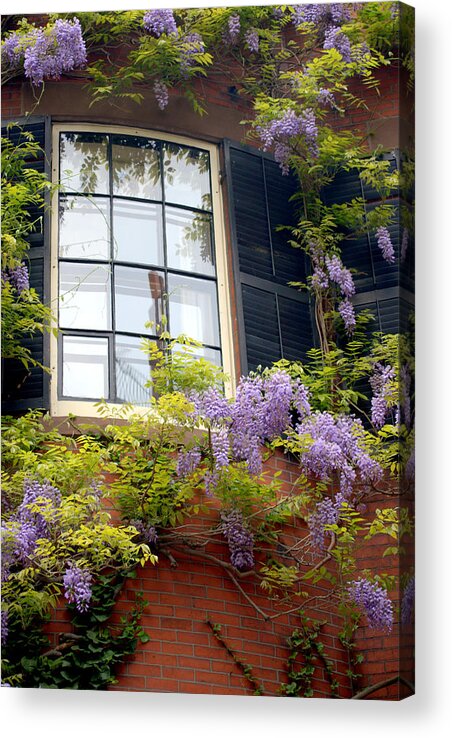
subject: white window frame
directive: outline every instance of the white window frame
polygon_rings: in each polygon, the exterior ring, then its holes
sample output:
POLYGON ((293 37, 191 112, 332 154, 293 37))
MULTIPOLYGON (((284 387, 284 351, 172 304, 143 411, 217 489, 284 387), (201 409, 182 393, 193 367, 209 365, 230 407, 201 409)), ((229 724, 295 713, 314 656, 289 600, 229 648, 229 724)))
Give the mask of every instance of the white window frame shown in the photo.
MULTIPOLYGON (((79 133, 106 133, 146 137, 195 148, 209 153, 212 194, 212 208, 214 232, 216 273, 220 330, 220 340, 223 370, 229 378, 225 385, 226 396, 232 397, 235 387, 235 376, 231 297, 226 246, 224 205, 221 188, 219 147, 213 143, 153 130, 125 126, 83 123, 75 123, 54 124, 52 128, 52 184, 59 185, 59 143, 60 133, 68 132, 79 133)), ((57 417, 61 417, 73 414, 79 417, 95 417, 97 413, 95 402, 87 400, 66 400, 58 398, 58 356, 59 346, 58 337, 51 332, 50 339, 50 415, 57 417)), ((58 306, 59 287, 58 282, 58 203, 59 190, 57 186, 52 197, 51 220, 51 288, 52 304, 58 306)), ((150 409, 142 406, 135 406, 134 410, 145 415, 150 409)), ((122 408, 121 404, 108 402, 112 410, 122 408)), ((54 327, 58 327, 58 317, 54 327)), ((55 315, 59 314, 56 308, 55 315)))

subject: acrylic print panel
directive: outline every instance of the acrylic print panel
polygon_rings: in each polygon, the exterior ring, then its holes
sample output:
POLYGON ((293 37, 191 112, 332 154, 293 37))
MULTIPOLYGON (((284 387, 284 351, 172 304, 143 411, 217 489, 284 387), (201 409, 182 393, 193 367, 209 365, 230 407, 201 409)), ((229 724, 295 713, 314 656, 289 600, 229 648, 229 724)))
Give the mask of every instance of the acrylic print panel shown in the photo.
POLYGON ((414 693, 414 131, 414 10, 403 3, 371 2, 79 12, 69 15, 5 16, 2 33, 5 245, 2 266, 4 347, 4 483, 2 493, 2 686, 13 688, 44 688, 335 699, 400 700, 414 693))

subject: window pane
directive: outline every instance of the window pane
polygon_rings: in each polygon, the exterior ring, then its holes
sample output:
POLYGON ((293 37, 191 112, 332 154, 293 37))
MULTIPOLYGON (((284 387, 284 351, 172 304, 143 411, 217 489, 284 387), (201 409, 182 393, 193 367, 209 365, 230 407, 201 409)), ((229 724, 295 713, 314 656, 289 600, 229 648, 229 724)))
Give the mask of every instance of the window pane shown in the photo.
POLYGON ((163 248, 162 205, 115 199, 113 206, 113 257, 117 260, 138 263, 163 265, 164 261, 163 248))
POLYGON ((219 346, 219 332, 216 283, 209 281, 178 275, 168 274, 169 309, 170 327, 172 336, 176 337, 180 334, 184 334, 203 343, 212 345, 219 346))
POLYGON ((111 329, 110 286, 110 269, 105 265, 86 264, 67 262, 60 262, 60 280, 59 323, 60 327, 79 329, 106 330, 111 329))
POLYGON ((145 328, 145 323, 151 321, 155 323, 160 322, 163 312, 165 288, 165 281, 163 272, 152 270, 140 269, 118 266, 115 270, 115 304, 116 330, 142 334, 154 333, 155 329, 145 328))
POLYGON ((108 399, 108 339, 99 337, 73 336, 63 336, 63 395, 70 397, 91 398, 101 398, 108 399))
POLYGON ((106 135, 90 133, 65 133, 60 135, 60 181, 62 189, 66 191, 101 194, 109 194, 108 157, 108 139, 106 135))
POLYGON ((155 141, 146 138, 127 136, 114 136, 112 140, 113 194, 146 199, 161 200, 160 159, 159 150, 155 141))
POLYGON ((209 275, 215 275, 211 234, 211 216, 187 211, 175 208, 167 207, 165 212, 166 224, 167 250, 168 266, 182 270, 203 273, 209 275))
POLYGON ((211 201, 209 167, 209 153, 172 144, 166 144, 164 151, 165 195, 166 202, 179 204, 200 209, 211 210, 211 201))
POLYGON ((150 398, 152 392, 151 388, 143 387, 150 377, 150 367, 149 358, 145 352, 140 348, 142 339, 133 337, 123 336, 117 334, 115 340, 116 347, 115 350, 116 384, 117 399, 123 402, 129 402, 142 405, 149 404, 150 398))
POLYGON ((109 220, 109 200, 105 198, 89 198, 83 197, 61 197, 59 205, 59 252, 61 257, 95 259, 109 259, 110 255, 109 220))

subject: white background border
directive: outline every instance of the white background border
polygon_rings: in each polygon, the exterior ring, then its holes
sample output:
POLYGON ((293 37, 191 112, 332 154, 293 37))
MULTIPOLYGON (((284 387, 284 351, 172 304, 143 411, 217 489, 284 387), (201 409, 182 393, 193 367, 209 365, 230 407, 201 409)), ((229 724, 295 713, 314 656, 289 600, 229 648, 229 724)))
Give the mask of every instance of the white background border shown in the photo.
MULTIPOLYGON (((417 34, 417 74, 416 83, 417 111, 417 417, 417 695, 401 703, 197 696, 167 694, 0 689, 0 707, 4 733, 19 738, 26 735, 36 738, 62 734, 67 738, 132 736, 156 736, 163 738, 245 737, 274 738, 314 734, 316 738, 418 736, 441 738, 449 735, 452 723, 451 667, 452 615, 449 537, 452 523, 450 469, 452 457, 451 426, 452 368, 451 343, 452 247, 451 150, 452 110, 451 101, 452 3, 448 0, 415 0, 417 34)), ((32 13, 63 10, 61 0, 3 0, 3 13, 32 13)), ((86 10, 150 8, 150 4, 128 0, 76 0, 63 4, 69 9, 86 10)), ((226 5, 199 0, 159 1, 153 7, 226 5)), ((239 3, 230 0, 229 5, 251 4, 250 0, 239 3)))

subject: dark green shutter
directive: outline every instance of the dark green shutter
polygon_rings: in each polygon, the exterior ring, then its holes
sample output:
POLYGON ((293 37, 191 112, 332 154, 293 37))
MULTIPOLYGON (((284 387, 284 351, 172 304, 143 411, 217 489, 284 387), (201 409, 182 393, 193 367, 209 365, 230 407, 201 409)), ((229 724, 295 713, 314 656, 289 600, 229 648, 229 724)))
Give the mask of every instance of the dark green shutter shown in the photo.
MULTIPOLYGON (((31 408, 49 409, 49 374, 38 367, 25 368, 20 361, 5 360, 3 364, 2 381, 2 413, 19 413, 31 408)), ((30 278, 30 287, 35 288, 41 299, 48 305, 50 292, 50 209, 49 195, 46 195, 46 206, 40 211, 36 210, 30 211, 31 219, 37 223, 35 230, 29 237, 30 248, 27 256, 30 278)), ((50 178, 51 135, 50 118, 46 116, 33 116, 17 121, 18 125, 8 129, 2 124, 2 136, 10 138, 16 143, 20 142, 21 130, 31 132, 40 145, 44 153, 37 158, 32 158, 26 163, 29 167, 45 173, 50 178)), ((45 366, 49 365, 49 335, 36 334, 32 337, 24 337, 23 344, 30 349, 33 358, 45 366)))
POLYGON ((279 166, 271 157, 249 147, 227 141, 224 148, 228 198, 229 202, 235 278, 241 363, 242 374, 259 366, 267 366, 281 358, 292 360, 303 359, 314 342, 310 305, 308 295, 288 286, 288 281, 304 281, 306 277, 306 259, 304 253, 291 247, 288 242, 290 235, 288 230, 277 230, 278 226, 292 226, 295 221, 294 203, 289 200, 297 190, 297 181, 291 176, 283 176, 279 166))

